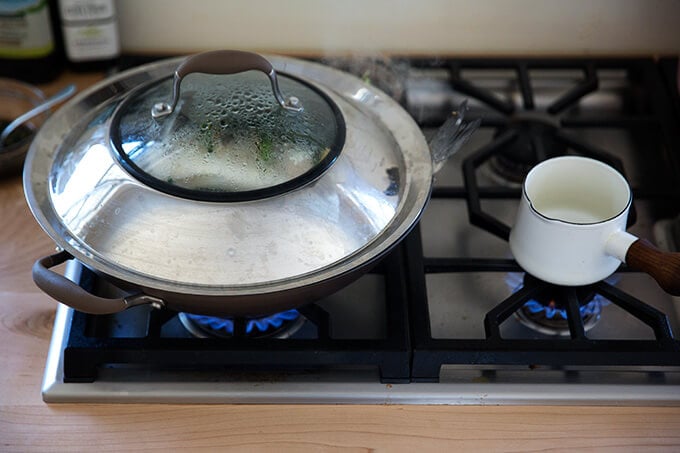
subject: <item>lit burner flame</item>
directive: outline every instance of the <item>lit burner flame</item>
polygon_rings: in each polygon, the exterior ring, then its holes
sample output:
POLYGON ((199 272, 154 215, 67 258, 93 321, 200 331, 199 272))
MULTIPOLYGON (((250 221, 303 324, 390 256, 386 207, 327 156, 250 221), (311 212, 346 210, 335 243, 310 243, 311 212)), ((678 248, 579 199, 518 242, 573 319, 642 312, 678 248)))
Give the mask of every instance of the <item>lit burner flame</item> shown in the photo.
MULTIPOLYGON (((546 318, 551 319, 557 317, 567 321, 567 316, 566 309, 556 307, 555 302, 551 300, 549 304, 545 305, 535 300, 530 300, 524 304, 524 308, 533 314, 537 314, 543 311, 546 318)), ((602 307, 609 303, 605 298, 599 295, 595 295, 593 299, 586 304, 579 307, 579 310, 581 317, 585 317, 589 315, 598 315, 601 311, 602 307)))
MULTIPOLYGON (((569 335, 567 310, 554 299, 550 299, 547 303, 533 299, 524 303, 521 309, 516 312, 517 318, 524 324, 535 330, 547 334, 569 335)), ((579 312, 584 323, 584 327, 587 331, 594 326, 599 319, 603 307, 610 303, 605 297, 594 292, 591 299, 579 306, 579 312)), ((516 292, 524 286, 525 273, 508 273, 505 280, 512 292, 516 292)), ((616 281, 616 276, 610 278, 616 281)))
MULTIPOLYGON (((293 309, 268 316, 256 318, 246 318, 245 333, 250 336, 261 336, 275 332, 287 323, 295 322, 301 316, 299 312, 293 309)), ((234 320, 231 318, 226 318, 186 313, 182 313, 182 316, 206 332, 210 332, 222 336, 230 336, 234 334, 234 320)))

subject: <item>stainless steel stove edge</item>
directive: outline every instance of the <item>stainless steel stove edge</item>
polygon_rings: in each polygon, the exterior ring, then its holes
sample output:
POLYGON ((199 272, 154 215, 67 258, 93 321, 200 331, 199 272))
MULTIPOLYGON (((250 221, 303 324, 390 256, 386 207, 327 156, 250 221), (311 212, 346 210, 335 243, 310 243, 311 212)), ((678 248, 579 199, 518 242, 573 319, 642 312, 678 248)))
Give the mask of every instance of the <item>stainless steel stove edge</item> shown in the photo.
POLYGON ((680 387, 675 385, 611 385, 607 384, 473 383, 427 383, 385 384, 374 382, 351 383, 330 380, 321 382, 162 382, 144 381, 122 382, 103 379, 90 383, 64 383, 61 364, 66 332, 74 310, 60 304, 58 308, 42 388, 42 398, 47 403, 155 403, 188 404, 369 404, 391 405, 396 404, 447 405, 611 405, 642 406, 680 406, 680 387))

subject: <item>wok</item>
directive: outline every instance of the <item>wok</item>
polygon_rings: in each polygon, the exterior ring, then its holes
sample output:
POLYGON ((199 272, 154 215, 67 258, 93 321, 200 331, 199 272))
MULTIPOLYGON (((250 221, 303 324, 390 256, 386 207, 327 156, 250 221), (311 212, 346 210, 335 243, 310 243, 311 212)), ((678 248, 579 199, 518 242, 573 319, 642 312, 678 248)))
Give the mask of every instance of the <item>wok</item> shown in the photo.
POLYGON ((215 51, 183 59, 164 60, 120 73, 79 94, 53 115, 41 129, 28 152, 24 174, 25 195, 33 215, 61 251, 38 260, 33 267, 34 282, 51 297, 78 310, 94 314, 114 313, 139 304, 214 316, 260 316, 290 309, 329 295, 359 277, 391 249, 415 226, 429 199, 435 169, 462 144, 479 124, 463 122, 464 108, 453 114, 429 146, 416 123, 399 104, 371 85, 351 75, 317 63, 279 56, 266 57, 240 51, 215 51), (90 293, 49 268, 73 258, 127 292, 125 297, 106 299, 90 293), (312 149, 310 161, 300 157, 300 149, 312 149))

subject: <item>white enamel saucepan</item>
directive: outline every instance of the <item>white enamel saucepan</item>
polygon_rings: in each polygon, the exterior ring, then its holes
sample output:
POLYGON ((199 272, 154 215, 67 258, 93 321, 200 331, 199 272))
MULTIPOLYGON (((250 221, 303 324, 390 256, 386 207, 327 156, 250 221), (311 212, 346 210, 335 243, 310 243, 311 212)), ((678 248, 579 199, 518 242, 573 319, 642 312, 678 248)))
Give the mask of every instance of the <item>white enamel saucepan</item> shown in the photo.
POLYGON ((517 262, 529 273, 545 281, 556 284, 570 286, 591 284, 610 276, 624 261, 629 267, 649 273, 669 294, 680 295, 680 253, 664 253, 645 240, 626 232, 626 222, 632 202, 631 190, 625 178, 613 168, 597 160, 574 156, 564 156, 547 160, 535 166, 526 177, 516 221, 510 235, 510 248, 517 262))

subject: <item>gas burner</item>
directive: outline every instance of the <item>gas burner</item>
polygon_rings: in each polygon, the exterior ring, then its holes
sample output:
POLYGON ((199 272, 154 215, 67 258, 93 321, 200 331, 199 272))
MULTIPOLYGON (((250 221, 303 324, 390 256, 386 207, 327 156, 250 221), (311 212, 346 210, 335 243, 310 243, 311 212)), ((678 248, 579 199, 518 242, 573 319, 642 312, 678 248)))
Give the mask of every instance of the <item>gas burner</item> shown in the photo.
MULTIPOLYGON (((524 325, 543 334, 557 336, 566 336, 570 334, 567 318, 566 310, 560 302, 552 301, 546 305, 534 300, 531 300, 524 304, 515 314, 516 318, 524 325)), ((583 321, 585 331, 592 329, 600 319, 600 315, 603 304, 603 298, 598 295, 584 305, 579 306, 579 311, 583 321)))
POLYGON ((499 129, 495 137, 510 132, 515 133, 515 138, 497 153, 489 159, 489 166, 494 176, 504 182, 520 185, 532 167, 545 159, 567 154, 567 146, 556 138, 558 127, 544 118, 522 115, 510 120, 507 126, 499 129))
MULTIPOLYGON (((268 316, 256 318, 243 318, 244 325, 243 336, 249 338, 289 338, 304 324, 305 318, 296 310, 289 310, 268 316)), ((194 336, 200 338, 208 338, 212 337, 223 338, 232 338, 240 335, 235 335, 235 326, 239 323, 233 319, 186 313, 180 313, 179 318, 183 326, 194 336)))
MULTIPOLYGON (((515 317, 524 325, 542 334, 556 336, 566 336, 570 334, 567 311, 567 301, 563 300, 559 291, 554 294, 550 293, 542 294, 535 298, 526 302, 520 309, 515 312, 515 317)), ((591 286, 575 287, 577 299, 579 303, 579 312, 582 319, 585 331, 592 329, 600 319, 602 309, 608 302, 604 297, 596 293, 591 286)), ((525 285, 530 284, 537 279, 528 274, 524 274, 523 282, 519 285, 513 285, 515 291, 525 285)), ((510 277, 507 282, 512 283, 510 277)))

